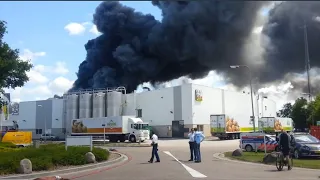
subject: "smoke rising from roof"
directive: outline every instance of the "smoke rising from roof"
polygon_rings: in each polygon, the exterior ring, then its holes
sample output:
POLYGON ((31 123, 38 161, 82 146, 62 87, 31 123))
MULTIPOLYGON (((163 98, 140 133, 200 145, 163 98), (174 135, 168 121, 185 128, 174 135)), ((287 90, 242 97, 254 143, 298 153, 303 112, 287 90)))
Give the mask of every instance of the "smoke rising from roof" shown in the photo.
POLYGON ((241 73, 233 69, 229 69, 229 65, 242 64, 250 66, 257 86, 261 88, 265 84, 290 78, 292 74, 305 72, 304 61, 303 29, 301 27, 305 21, 308 26, 311 67, 319 67, 320 63, 317 59, 320 55, 317 46, 320 42, 318 15, 320 15, 320 2, 285 2, 275 5, 270 12, 267 22, 262 21, 259 15, 261 8, 272 4, 266 1, 152 1, 153 4, 161 9, 163 17, 160 23, 150 14, 145 15, 138 12, 117 2, 108 1, 100 4, 96 9, 93 20, 102 35, 89 41, 85 46, 87 57, 79 66, 78 77, 71 90, 125 86, 128 92, 135 90, 140 83, 149 82, 158 87, 162 83, 184 76, 193 79, 205 77, 211 70, 215 70, 218 74, 223 75, 226 81, 242 88, 248 84, 248 77, 246 72, 241 73), (263 29, 261 34, 252 33, 257 25, 263 25, 263 29))

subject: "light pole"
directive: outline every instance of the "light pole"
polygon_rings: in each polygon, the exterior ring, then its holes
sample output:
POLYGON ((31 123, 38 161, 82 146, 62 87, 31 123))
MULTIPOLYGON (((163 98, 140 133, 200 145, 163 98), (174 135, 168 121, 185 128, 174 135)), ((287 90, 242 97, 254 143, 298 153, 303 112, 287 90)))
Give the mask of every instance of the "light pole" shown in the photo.
POLYGON ((104 129, 104 142, 103 140, 105 146, 106 135, 105 137, 105 123, 103 124, 102 125, 104 129))
MULTIPOLYGON (((45 128, 44 126, 45 133, 44 131, 44 136, 45 144, 47 139, 46 128, 47 130, 46 123, 46 116, 44 113, 44 124, 45 128)), ((39 106, 42 110, 43 106, 42 105, 38 105, 38 108, 39 106)))
POLYGON ((251 103, 252 108, 252 112, 253 128, 254 132, 256 132, 255 121, 254 109, 253 96, 252 83, 252 79, 251 68, 250 70, 249 66, 243 65, 231 65, 230 68, 234 69, 243 67, 248 69, 249 73, 250 85, 251 103))

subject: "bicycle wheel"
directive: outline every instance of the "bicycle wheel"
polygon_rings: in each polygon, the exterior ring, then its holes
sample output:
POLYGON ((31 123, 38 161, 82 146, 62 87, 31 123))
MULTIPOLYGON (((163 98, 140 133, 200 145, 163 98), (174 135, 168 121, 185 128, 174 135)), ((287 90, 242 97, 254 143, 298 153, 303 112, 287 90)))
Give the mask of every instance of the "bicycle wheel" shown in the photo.
POLYGON ((276 162, 276 166, 278 171, 282 171, 283 169, 284 164, 283 159, 281 155, 277 155, 276 162))

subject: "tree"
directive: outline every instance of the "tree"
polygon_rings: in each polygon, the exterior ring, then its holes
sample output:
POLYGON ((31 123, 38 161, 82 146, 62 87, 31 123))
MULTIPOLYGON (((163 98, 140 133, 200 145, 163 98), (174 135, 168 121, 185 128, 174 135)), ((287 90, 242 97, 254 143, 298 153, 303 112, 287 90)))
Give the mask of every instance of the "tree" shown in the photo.
POLYGON ((280 117, 291 117, 292 109, 293 107, 291 103, 288 103, 284 104, 282 109, 277 112, 277 116, 280 117))
MULTIPOLYGON (((4 42, 3 38, 4 36, 7 32, 6 22, 0 20, 0 93, 4 93, 3 88, 10 88, 14 89, 14 88, 23 86, 29 79, 26 73, 27 72, 32 68, 32 64, 28 61, 24 61, 19 58, 19 50, 17 49, 11 49, 11 48, 8 44, 4 42)), ((0 108, 4 102, 3 99, 0 99, 0 108)))
POLYGON ((308 108, 308 103, 306 99, 302 97, 297 99, 296 100, 293 106, 292 107, 291 117, 294 122, 295 126, 295 128, 299 129, 303 129, 308 127, 307 121, 311 114, 311 113, 308 108))
POLYGON ((308 120, 308 121, 310 125, 314 125, 316 124, 316 120, 319 120, 320 118, 320 94, 316 96, 315 100, 311 103, 310 102, 310 106, 309 108, 311 112, 311 115, 309 119, 308 120))

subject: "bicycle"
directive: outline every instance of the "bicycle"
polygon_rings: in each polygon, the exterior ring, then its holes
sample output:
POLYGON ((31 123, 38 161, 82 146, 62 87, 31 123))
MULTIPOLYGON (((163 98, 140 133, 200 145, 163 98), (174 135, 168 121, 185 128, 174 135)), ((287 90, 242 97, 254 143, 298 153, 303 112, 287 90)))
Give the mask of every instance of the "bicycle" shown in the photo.
POLYGON ((284 166, 288 166, 288 170, 291 170, 293 165, 292 151, 290 149, 289 156, 289 162, 285 162, 285 158, 282 152, 283 151, 277 152, 276 164, 276 168, 277 166, 278 171, 282 171, 284 166), (289 165, 290 162, 290 167, 289 165))

